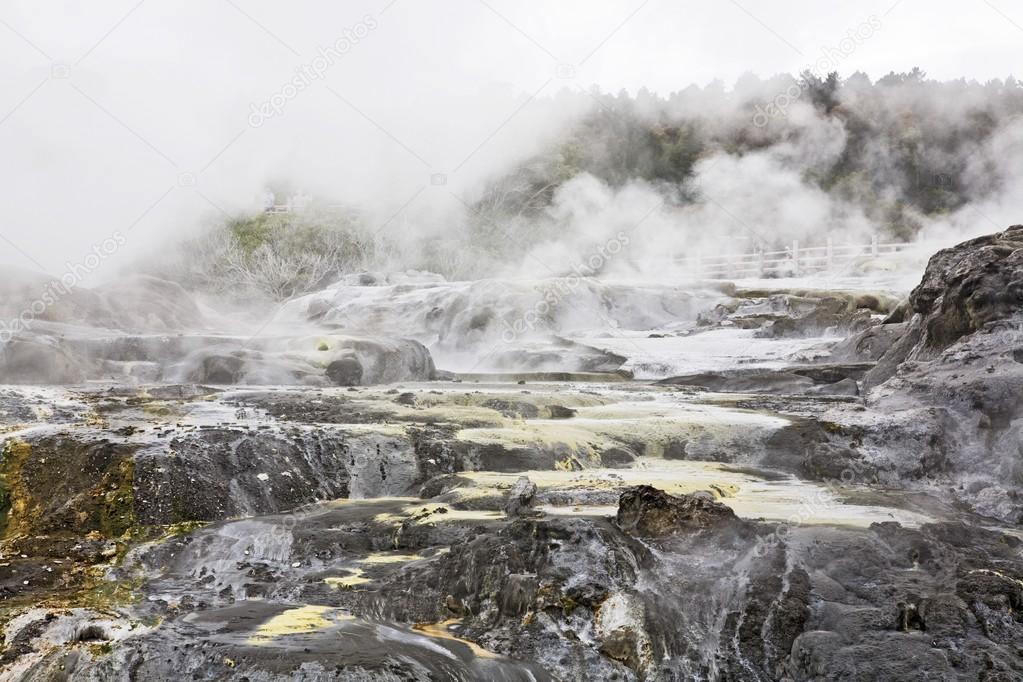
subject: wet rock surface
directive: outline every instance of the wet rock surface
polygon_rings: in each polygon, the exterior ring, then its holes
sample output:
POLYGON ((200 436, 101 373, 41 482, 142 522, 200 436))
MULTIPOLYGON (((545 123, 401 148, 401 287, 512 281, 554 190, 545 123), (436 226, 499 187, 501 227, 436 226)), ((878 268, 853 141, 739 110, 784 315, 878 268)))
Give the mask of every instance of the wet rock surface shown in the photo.
MULTIPOLYGON (((773 409, 798 420, 808 419, 822 423, 796 441, 789 439, 793 451, 767 460, 790 469, 801 458, 800 474, 814 478, 831 477, 930 491, 938 491, 979 514, 1015 523, 1023 517, 1019 470, 1020 410, 1023 400, 1023 351, 1020 287, 1023 228, 1018 226, 941 251, 932 257, 918 286, 901 303, 897 297, 845 296, 846 308, 873 312, 869 326, 841 339, 799 365, 784 364, 708 371, 663 379, 664 385, 691 386, 719 392, 761 394, 761 399, 738 398, 729 403, 757 409, 773 409), (835 371, 840 368, 852 369, 845 376, 835 371)), ((807 301, 825 301, 825 294, 806 292, 794 299, 763 291, 736 290, 734 300, 703 319, 704 326, 745 325, 760 331, 780 309, 790 309, 795 317, 805 313, 807 301)), ((842 307, 830 303, 813 315, 842 307)))
MULTIPOLYGON (((918 440, 918 446, 901 453, 883 453, 886 468, 918 471, 912 478, 946 482, 961 502, 983 514, 1015 522, 1023 518, 1019 471, 1020 408, 1023 403, 1023 366, 1015 360, 1014 351, 1023 345, 1023 293, 1023 227, 1016 226, 994 235, 978 238, 936 253, 931 259, 922 280, 909 297, 905 321, 870 330, 850 339, 846 346, 859 349, 882 337, 889 341, 876 366, 863 377, 860 385, 870 412, 884 416, 874 424, 857 427, 868 447, 898 440, 912 422, 924 425, 929 435, 918 440)), ((836 415, 836 421, 850 421, 847 417, 836 415)))
MULTIPOLYGON (((11 385, 0 388, 0 678, 15 680, 706 680, 1023 680, 1023 544, 1019 532, 1020 305, 1016 292, 1020 228, 939 253, 905 307, 895 295, 720 288, 701 326, 630 319, 629 304, 656 300, 670 318, 687 314, 694 300, 660 286, 636 291, 596 283, 575 294, 644 334, 584 345, 548 337, 518 349, 516 375, 437 373, 431 351, 454 352, 462 337, 488 341, 529 298, 525 289, 498 295, 477 285, 365 276, 293 306, 327 325, 373 319, 375 334, 415 312, 413 338, 335 334, 270 339, 249 345, 202 334, 175 337, 153 331, 65 337, 42 351, 12 347, 19 367, 74 372, 85 353, 121 379, 71 388, 11 385), (624 351, 718 339, 734 330, 743 342, 796 353, 756 356, 756 362, 660 373, 661 382, 629 380, 624 351), (46 363, 66 350, 70 364, 46 363)), ((153 324, 182 324, 188 307, 157 307, 153 324)), ((74 304, 96 312, 103 298, 95 291, 74 304)), ((550 321, 563 333, 570 315, 554 310, 550 321)), ((77 323, 73 308, 45 325, 77 323)), ((109 302, 105 316, 124 320, 109 302)))
POLYGON ((719 392, 750 393, 839 395, 858 395, 858 381, 873 367, 874 363, 856 363, 828 364, 818 363, 770 369, 754 368, 709 372, 671 377, 657 382, 663 385, 693 386, 719 392))
POLYGON ((446 368, 467 367, 489 372, 611 372, 621 368, 627 355, 577 340, 586 330, 612 328, 653 330, 695 317, 697 310, 720 297, 721 284, 698 288, 656 284, 630 285, 603 282, 593 278, 554 278, 529 281, 493 280, 449 283, 438 278, 391 279, 375 275, 364 278, 348 278, 323 291, 291 301, 282 312, 280 318, 370 336, 413 338, 430 348, 438 365, 446 368))
POLYGON ((436 370, 430 352, 422 343, 401 336, 361 335, 297 325, 285 336, 265 331, 266 323, 250 332, 224 331, 223 321, 205 314, 180 285, 151 277, 138 276, 93 289, 78 287, 59 296, 54 294, 52 281, 33 275, 15 274, 0 283, 0 312, 10 321, 0 342, 0 380, 6 383, 71 385, 97 380, 118 381, 127 384, 190 382, 221 385, 252 384, 343 386, 432 379, 436 370))
POLYGON ((3 544, 4 670, 13 679, 165 679, 169 673, 220 679, 823 679, 878 679, 1019 674, 1020 540, 997 530, 980 530, 938 503, 907 508, 902 498, 877 496, 868 503, 859 486, 810 487, 787 474, 651 457, 650 453, 604 468, 624 440, 671 441, 695 433, 727 443, 736 430, 749 429, 746 454, 732 453, 736 465, 766 461, 787 447, 770 442, 792 427, 731 407, 719 414, 729 428, 715 436, 705 413, 724 409, 666 387, 577 384, 568 386, 464 385, 433 383, 387 388, 209 392, 198 386, 70 393, 66 409, 40 419, 30 390, 11 389, 9 410, 33 420, 8 440, 4 479, 11 502, 3 544), (515 468, 521 427, 558 429, 515 468), (591 440, 602 456, 586 457, 579 440, 591 440), (551 418, 551 407, 568 405, 576 414, 551 418), (504 410, 511 398, 534 409, 504 410), (393 400, 406 392, 415 398, 410 405, 393 400))
POLYGON ((219 385, 267 385, 347 386, 431 379, 436 371, 430 352, 415 340, 367 338, 344 335, 321 335, 298 338, 228 336, 198 333, 169 335, 155 334, 138 335, 76 327, 55 327, 39 323, 30 331, 20 332, 0 348, 0 375, 9 383, 44 384, 77 384, 87 381, 104 380, 139 385, 155 382, 189 382, 219 385))

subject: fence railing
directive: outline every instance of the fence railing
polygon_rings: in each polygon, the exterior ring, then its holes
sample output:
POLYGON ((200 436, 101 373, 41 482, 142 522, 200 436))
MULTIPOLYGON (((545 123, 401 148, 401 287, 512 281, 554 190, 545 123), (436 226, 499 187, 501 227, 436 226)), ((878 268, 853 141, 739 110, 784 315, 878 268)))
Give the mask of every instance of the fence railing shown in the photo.
POLYGON ((829 270, 849 263, 860 258, 889 256, 909 249, 915 245, 907 242, 882 243, 878 236, 874 236, 869 244, 833 244, 829 238, 824 245, 803 247, 797 239, 789 246, 779 251, 756 250, 741 254, 703 256, 698 254, 682 258, 692 272, 697 273, 699 277, 711 279, 726 278, 753 278, 765 276, 782 276, 791 277, 829 270))

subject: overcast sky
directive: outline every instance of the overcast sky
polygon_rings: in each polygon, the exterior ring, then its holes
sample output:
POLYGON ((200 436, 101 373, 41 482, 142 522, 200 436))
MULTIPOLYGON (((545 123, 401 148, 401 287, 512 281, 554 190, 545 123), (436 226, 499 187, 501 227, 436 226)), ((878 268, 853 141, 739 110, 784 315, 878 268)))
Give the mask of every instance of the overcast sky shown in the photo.
POLYGON ((192 230, 202 217, 249 207, 267 179, 295 177, 312 191, 378 194, 384 206, 399 207, 437 190, 429 178, 443 173, 447 194, 471 186, 493 161, 535 142, 552 115, 534 103, 560 90, 598 85, 606 91, 646 87, 664 93, 721 78, 728 85, 747 70, 765 76, 805 69, 865 25, 873 25, 869 37, 844 52, 836 68, 845 76, 859 69, 874 77, 919 66, 932 77, 990 79, 1020 72, 1023 8, 1004 0, 864 0, 856 3, 803 0, 626 1, 390 0, 349 2, 244 0, 0 1, 0 206, 0 262, 60 274, 116 230, 128 236, 121 260, 167 236, 192 230), (341 45, 343 54, 296 93, 283 90, 291 78, 316 68, 320 48, 341 45), (270 116, 252 113, 275 98, 282 107, 270 116))

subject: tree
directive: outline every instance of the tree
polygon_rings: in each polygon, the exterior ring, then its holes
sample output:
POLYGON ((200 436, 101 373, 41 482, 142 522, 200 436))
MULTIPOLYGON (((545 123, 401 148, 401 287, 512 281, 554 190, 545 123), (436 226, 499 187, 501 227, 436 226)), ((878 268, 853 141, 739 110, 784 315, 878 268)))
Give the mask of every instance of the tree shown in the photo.
POLYGON ((247 298, 256 293, 278 302, 322 287, 346 272, 364 268, 376 247, 371 233, 365 231, 349 216, 334 214, 315 216, 262 213, 252 217, 236 219, 213 227, 203 235, 185 244, 177 263, 165 275, 198 289, 239 298, 247 298))
POLYGON ((829 114, 838 104, 837 94, 841 84, 838 73, 833 71, 822 79, 810 70, 805 70, 800 75, 801 81, 815 107, 829 114))

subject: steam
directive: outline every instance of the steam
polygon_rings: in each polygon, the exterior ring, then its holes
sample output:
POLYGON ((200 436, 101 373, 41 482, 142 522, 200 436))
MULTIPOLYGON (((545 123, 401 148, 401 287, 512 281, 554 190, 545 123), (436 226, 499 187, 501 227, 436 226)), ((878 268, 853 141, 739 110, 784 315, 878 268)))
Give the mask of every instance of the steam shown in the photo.
POLYGON ((920 239, 945 247, 966 239, 1001 230, 1010 225, 1023 223, 1023 118, 1017 117, 1000 127, 987 143, 967 160, 965 178, 972 191, 983 194, 984 198, 971 202, 947 217, 930 221, 921 232, 920 239), (1001 181, 996 191, 990 192, 989 181, 991 167, 995 169, 1001 181))
MULTIPOLYGON (((587 174, 576 178, 559 188, 548 215, 550 239, 537 244, 515 268, 505 269, 509 276, 517 270, 533 276, 545 276, 585 262, 588 255, 622 231, 630 236, 629 249, 603 266, 602 273, 620 277, 686 275, 686 257, 747 253, 757 249, 782 248, 796 240, 804 244, 821 243, 830 237, 835 244, 867 244, 880 227, 857 204, 831 194, 806 181, 806 175, 819 172, 836 162, 846 146, 846 131, 839 121, 821 116, 813 107, 800 101, 790 108, 788 122, 790 138, 756 151, 738 154, 716 149, 697 162, 688 186, 694 195, 693 203, 674 204, 663 187, 635 179, 616 189, 587 174)), ((719 99, 712 111, 719 116, 726 113, 719 99)), ((735 121, 743 114, 735 105, 729 113, 735 121)), ((748 121, 739 119, 734 125, 748 125, 748 121)))
MULTIPOLYGON (((390 244, 369 267, 385 270, 434 267, 450 277, 547 276, 572 271, 625 233, 629 245, 601 261, 599 275, 638 278, 684 254, 745 251, 757 244, 823 240, 857 242, 883 227, 877 213, 848 184, 824 189, 815 180, 841 159, 849 144, 849 129, 803 95, 762 127, 753 112, 796 84, 794 77, 740 75, 750 64, 780 72, 799 68, 804 60, 782 56, 776 37, 717 2, 703 8, 702 20, 721 23, 725 51, 717 74, 679 70, 687 37, 702 35, 699 21, 665 22, 666 16, 622 4, 561 6, 545 15, 510 6, 478 6, 457 15, 443 32, 437 8, 359 1, 338 6, 317 2, 315 14, 294 15, 270 2, 147 4, 98 10, 69 5, 56 17, 27 2, 10 6, 0 52, 10 85, 0 110, 5 169, 0 194, 5 207, 0 260, 60 276, 118 232, 126 240, 84 283, 110 278, 229 217, 257 213, 267 187, 304 191, 324 204, 356 210, 367 234, 390 244), (706 144, 690 178, 675 184, 635 177, 612 183, 585 173, 561 181, 543 212, 493 225, 493 238, 507 246, 490 255, 466 249, 476 226, 472 207, 491 183, 561 144, 612 100, 652 124, 693 124, 706 144), (609 98, 589 90, 592 81, 612 91, 627 85, 636 94, 609 98), (735 85, 688 86, 712 76, 728 77, 735 85)), ((1019 108, 997 85, 951 82, 892 84, 874 105, 882 115, 866 152, 872 200, 901 205, 924 239, 952 240, 1017 223, 1023 162, 1019 108), (904 196, 908 180, 892 150, 908 141, 891 139, 885 126, 903 112, 921 118, 921 128, 985 132, 974 148, 922 143, 922 159, 967 189, 968 202, 939 217, 916 213, 904 196)), ((849 9, 832 18, 801 9, 798 18, 831 45, 866 18, 849 9)), ((862 75, 846 80, 835 106, 855 107, 877 95, 862 75)), ((901 44, 901 18, 894 12, 870 39, 872 45, 901 44)), ((876 78, 885 71, 864 46, 839 66, 844 70, 864 67, 876 78)), ((784 35, 798 34, 783 10, 768 22, 784 35)), ((985 73, 990 66, 979 56, 970 73, 985 73)))
MULTIPOLYGON (((444 231, 464 208, 455 197, 473 193, 481 178, 539 149, 575 112, 547 97, 532 98, 554 73, 509 62, 487 73, 486 35, 472 38, 471 50, 457 31, 448 31, 445 43, 430 39, 418 29, 425 17, 437 22, 436 10, 405 2, 384 12, 385 3, 363 1, 339 4, 320 3, 314 15, 290 16, 287 9, 268 3, 186 3, 171 7, 156 3, 98 10, 69 5, 56 17, 30 5, 12 7, 2 17, 24 40, 4 27, 0 54, 8 87, 0 106, 4 169, 0 195, 5 207, 1 259, 21 267, 44 270, 56 277, 118 229, 128 238, 124 246, 92 279, 110 278, 136 260, 231 216, 259 211, 267 186, 304 191, 326 203, 355 207, 375 229, 398 236, 412 228, 424 236, 444 231), (253 117, 267 102, 280 105, 273 116, 253 117)), ((557 83, 540 95, 556 95, 557 83)))
MULTIPOLYGON (((756 248, 782 248, 796 240, 807 244, 867 244, 874 234, 884 239, 918 239, 930 251, 1019 222, 1023 196, 1023 91, 1013 79, 984 86, 962 82, 939 83, 912 78, 871 87, 866 77, 858 73, 836 92, 836 106, 858 107, 860 112, 876 107, 876 132, 866 138, 862 166, 826 190, 818 181, 844 160, 852 143, 846 121, 801 98, 787 107, 784 117, 762 128, 748 117, 771 89, 753 76, 745 77, 729 93, 713 87, 688 90, 663 100, 642 93, 635 103, 648 120, 662 125, 697 122, 710 144, 684 185, 692 201, 673 202, 671 187, 634 180, 616 188, 587 175, 561 186, 548 213, 552 237, 530 250, 520 266, 535 276, 547 269, 544 258, 560 265, 581 261, 600 244, 624 229, 632 238, 627 252, 606 265, 604 274, 634 277, 683 269, 679 256, 749 253, 756 248), (964 200, 951 211, 928 214, 915 205, 922 193, 955 192, 964 200), (884 212, 898 208, 901 233, 893 234, 884 212), (958 135, 981 142, 946 143, 958 135), (906 154, 904 145, 919 145, 917 154, 906 154), (736 137, 751 142, 734 151, 736 137), (919 123, 907 125, 901 120, 911 116, 919 123), (918 167, 905 168, 907 157, 918 167)), ((772 86, 787 91, 792 79, 775 78, 772 86)))

